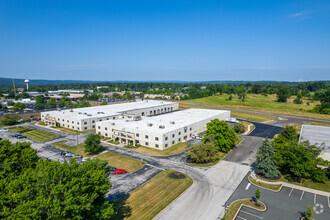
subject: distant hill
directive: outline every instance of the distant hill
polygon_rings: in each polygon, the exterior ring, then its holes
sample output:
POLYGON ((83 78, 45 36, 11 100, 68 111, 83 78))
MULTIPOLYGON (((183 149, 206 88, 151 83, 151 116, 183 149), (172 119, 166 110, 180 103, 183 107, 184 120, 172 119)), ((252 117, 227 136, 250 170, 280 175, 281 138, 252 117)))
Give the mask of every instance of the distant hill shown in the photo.
MULTIPOLYGON (((31 86, 32 85, 50 85, 71 84, 82 84, 103 83, 141 83, 145 82, 158 83, 190 83, 211 84, 243 84, 250 83, 271 84, 275 83, 288 84, 297 83, 299 82, 279 81, 225 81, 216 81, 218 80, 210 81, 182 81, 176 80, 154 81, 130 81, 126 80, 108 81, 103 81, 81 80, 54 80, 34 79, 30 79, 31 86)), ((12 80, 13 79, 9 78, 0 77, 0 86, 12 86, 12 80)), ((15 84, 18 88, 25 85, 24 81, 25 79, 14 78, 15 84)), ((330 81, 325 81, 329 84, 330 82, 330 81)))

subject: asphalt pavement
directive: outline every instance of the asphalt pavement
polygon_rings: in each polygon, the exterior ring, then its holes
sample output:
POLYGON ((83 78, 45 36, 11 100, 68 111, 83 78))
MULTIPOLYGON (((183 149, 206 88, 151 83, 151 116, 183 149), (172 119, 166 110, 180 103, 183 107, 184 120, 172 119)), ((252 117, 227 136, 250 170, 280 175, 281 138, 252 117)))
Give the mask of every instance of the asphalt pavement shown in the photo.
MULTIPOLYGON (((329 220, 330 212, 330 202, 329 197, 324 196, 295 189, 288 187, 282 187, 281 192, 275 192, 268 190, 260 188, 261 194, 260 201, 266 204, 267 210, 263 212, 257 211, 250 208, 245 207, 241 209, 236 218, 238 220, 249 220, 259 219, 279 220, 277 219, 289 220, 300 219, 306 210, 306 206, 313 207, 316 214, 313 218, 316 220, 329 220)), ((228 206, 234 201, 238 199, 251 198, 255 193, 257 187, 252 184, 248 181, 248 177, 249 173, 243 180, 239 185, 233 194, 227 202, 226 201, 226 206, 228 206)))

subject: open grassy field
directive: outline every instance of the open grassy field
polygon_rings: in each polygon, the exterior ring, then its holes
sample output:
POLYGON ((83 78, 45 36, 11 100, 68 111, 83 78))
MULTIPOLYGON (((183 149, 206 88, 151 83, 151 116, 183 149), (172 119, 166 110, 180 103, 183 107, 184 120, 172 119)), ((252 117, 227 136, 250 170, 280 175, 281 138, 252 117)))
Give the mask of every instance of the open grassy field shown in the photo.
POLYGON ((212 96, 203 98, 188 100, 191 102, 209 105, 226 107, 236 109, 253 111, 260 112, 289 115, 301 117, 315 118, 316 119, 330 120, 330 115, 307 112, 320 103, 317 101, 312 102, 304 99, 302 104, 294 104, 293 101, 295 97, 291 97, 286 103, 282 103, 275 101, 277 100, 276 95, 270 95, 266 96, 253 94, 248 94, 244 103, 236 97, 238 96, 233 96, 232 101, 228 100, 229 95, 224 95, 212 96))
POLYGON ((118 168, 125 169, 129 172, 134 172, 138 170, 143 167, 146 163, 146 162, 138 160, 125 156, 111 152, 107 152, 95 157, 95 159, 106 160, 108 161, 108 165, 114 167, 118 168))
POLYGON ((76 146, 71 146, 64 143, 66 142, 61 142, 53 144, 53 146, 63 150, 66 151, 72 152, 83 156, 84 157, 92 156, 91 155, 87 153, 86 154, 84 150, 85 150, 84 144, 83 144, 76 146))
MULTIPOLYGON (((256 114, 244 113, 235 111, 231 111, 231 117, 234 117, 243 119, 255 122, 264 122, 273 120, 278 119, 275 117, 262 115, 256 114)), ((180 107, 183 108, 194 108, 209 109, 213 109, 215 108, 210 108, 193 105, 185 104, 180 104, 180 107)))
POLYGON ((70 134, 77 134, 77 132, 80 133, 85 133, 93 131, 95 131, 95 129, 80 131, 78 131, 71 129, 63 127, 57 127, 54 129, 56 129, 63 132, 70 134))
POLYGON ((255 203, 250 201, 250 199, 240 199, 242 200, 237 200, 233 202, 227 210, 224 217, 225 220, 233 220, 236 214, 239 210, 241 206, 241 205, 245 205, 245 206, 249 207, 262 211, 264 211, 266 208, 265 204, 260 201, 258 202, 260 205, 261 206, 256 206, 255 203))
POLYGON ((58 137, 58 135, 51 133, 39 130, 36 130, 28 127, 21 126, 9 129, 7 130, 10 130, 16 133, 19 133, 29 138, 40 142, 44 142, 47 141, 52 140, 58 137))
POLYGON ((135 148, 130 148, 133 150, 144 153, 155 156, 165 156, 177 154, 183 151, 188 145, 187 143, 181 142, 180 142, 164 150, 159 150, 146 147, 143 146, 135 148))
POLYGON ((315 122, 304 122, 304 124, 308 124, 318 126, 323 126, 330 127, 330 124, 315 122))
POLYGON ((182 174, 186 177, 182 179, 175 179, 168 176, 172 173, 177 171, 167 170, 160 173, 144 184, 130 193, 129 197, 125 200, 126 206, 131 207, 131 214, 124 219, 145 220, 151 220, 181 194, 191 185, 192 185, 193 181, 189 176, 182 174))

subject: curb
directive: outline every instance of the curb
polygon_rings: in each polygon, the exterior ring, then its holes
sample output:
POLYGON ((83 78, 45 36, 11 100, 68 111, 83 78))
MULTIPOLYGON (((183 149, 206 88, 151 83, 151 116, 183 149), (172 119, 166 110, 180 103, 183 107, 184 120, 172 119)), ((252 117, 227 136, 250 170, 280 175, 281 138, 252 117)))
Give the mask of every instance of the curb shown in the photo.
POLYGON ((282 187, 283 189, 283 184, 274 184, 270 183, 268 184, 275 185, 281 185, 279 189, 280 190, 274 190, 261 186, 254 184, 256 183, 251 182, 249 178, 251 177, 252 178, 258 182, 258 179, 256 179, 250 174, 248 178, 249 182, 253 185, 259 188, 263 188, 263 189, 275 192, 277 192, 281 191, 282 187))
MULTIPOLYGON (((244 206, 255 210, 263 212, 267 210, 267 206, 262 202, 264 204, 265 208, 266 209, 260 210, 255 208, 244 204, 241 204, 237 211, 236 212, 236 213, 232 219, 236 219, 237 216, 242 207, 244 206)), ((232 202, 229 206, 229 207, 235 202, 241 200, 242 200, 244 199, 240 199, 238 200, 236 200, 232 202)), ((261 202, 260 200, 259 202, 261 202)))

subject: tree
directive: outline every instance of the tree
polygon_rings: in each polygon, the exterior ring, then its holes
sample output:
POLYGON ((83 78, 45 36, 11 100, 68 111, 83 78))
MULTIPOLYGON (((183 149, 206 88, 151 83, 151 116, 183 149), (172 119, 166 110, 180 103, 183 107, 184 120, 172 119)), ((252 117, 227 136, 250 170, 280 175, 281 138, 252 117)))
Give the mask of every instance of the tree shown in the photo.
POLYGON ((290 93, 288 88, 286 86, 282 86, 278 89, 277 94, 278 102, 286 102, 288 97, 290 97, 290 93))
POLYGON ((259 200, 261 195, 261 191, 258 189, 260 188, 258 188, 255 193, 255 197, 258 203, 258 199, 259 200))
POLYGON ((310 207, 306 206, 305 216, 304 219, 307 220, 308 220, 312 219, 313 215, 315 215, 313 208, 314 207, 310 207))
POLYGON ((233 126, 233 130, 237 133, 243 133, 245 130, 245 128, 243 124, 241 123, 236 123, 234 127, 233 126))
POLYGON ((238 138, 236 134, 225 121, 221 121, 218 119, 213 119, 215 120, 211 120, 211 122, 207 123, 207 129, 206 134, 203 139, 204 143, 209 142, 213 142, 217 150, 227 153, 231 148, 235 146, 235 142, 239 139, 238 138))
POLYGON ((19 119, 20 121, 20 116, 17 114, 6 114, 4 115, 3 115, 1 120, 2 124, 7 125, 12 125, 16 124, 19 119))
POLYGON ((109 104, 105 101, 104 101, 99 105, 107 105, 109 104))
POLYGON ((101 152, 102 150, 101 140, 101 136, 98 134, 90 134, 86 139, 84 142, 85 146, 85 152, 92 153, 90 154, 95 154, 101 152))
POLYGON ((295 98, 293 102, 296 104, 302 104, 302 99, 301 101, 302 97, 301 93, 298 93, 296 99, 295 98))
POLYGON ((32 149, 29 142, 11 144, 8 140, 0 141, 0 196, 2 200, 0 208, 0 218, 7 219, 27 218, 28 219, 111 219, 115 214, 113 205, 105 200, 105 195, 111 187, 108 177, 110 170, 106 168, 108 162, 97 160, 88 160, 82 164, 77 163, 73 158, 70 162, 62 163, 55 161, 42 160, 38 158, 36 150, 32 149))
POLYGON ((299 135, 294 127, 292 126, 287 125, 282 131, 279 135, 277 139, 274 141, 278 142, 289 141, 297 142, 298 140, 299 135))
POLYGON ((7 106, 13 106, 15 104, 14 101, 10 100, 8 101, 7 102, 7 106))
POLYGON ((49 108, 56 108, 57 104, 56 99, 54 98, 50 98, 48 102, 49 103, 47 103, 49 108))
POLYGON ((20 102, 16 102, 18 103, 15 103, 12 109, 14 110, 12 111, 21 111, 25 109, 25 104, 20 102))
POLYGON ((274 146, 268 139, 264 139, 263 143, 262 144, 258 150, 256 157, 256 164, 257 172, 263 176, 267 178, 274 178, 279 177, 280 173, 274 161, 275 152, 274 147, 274 146))
POLYGON ((196 163, 207 163, 216 161, 219 157, 216 149, 212 143, 205 143, 207 144, 202 143, 202 144, 193 145, 192 147, 188 149, 186 153, 189 159, 196 163))

